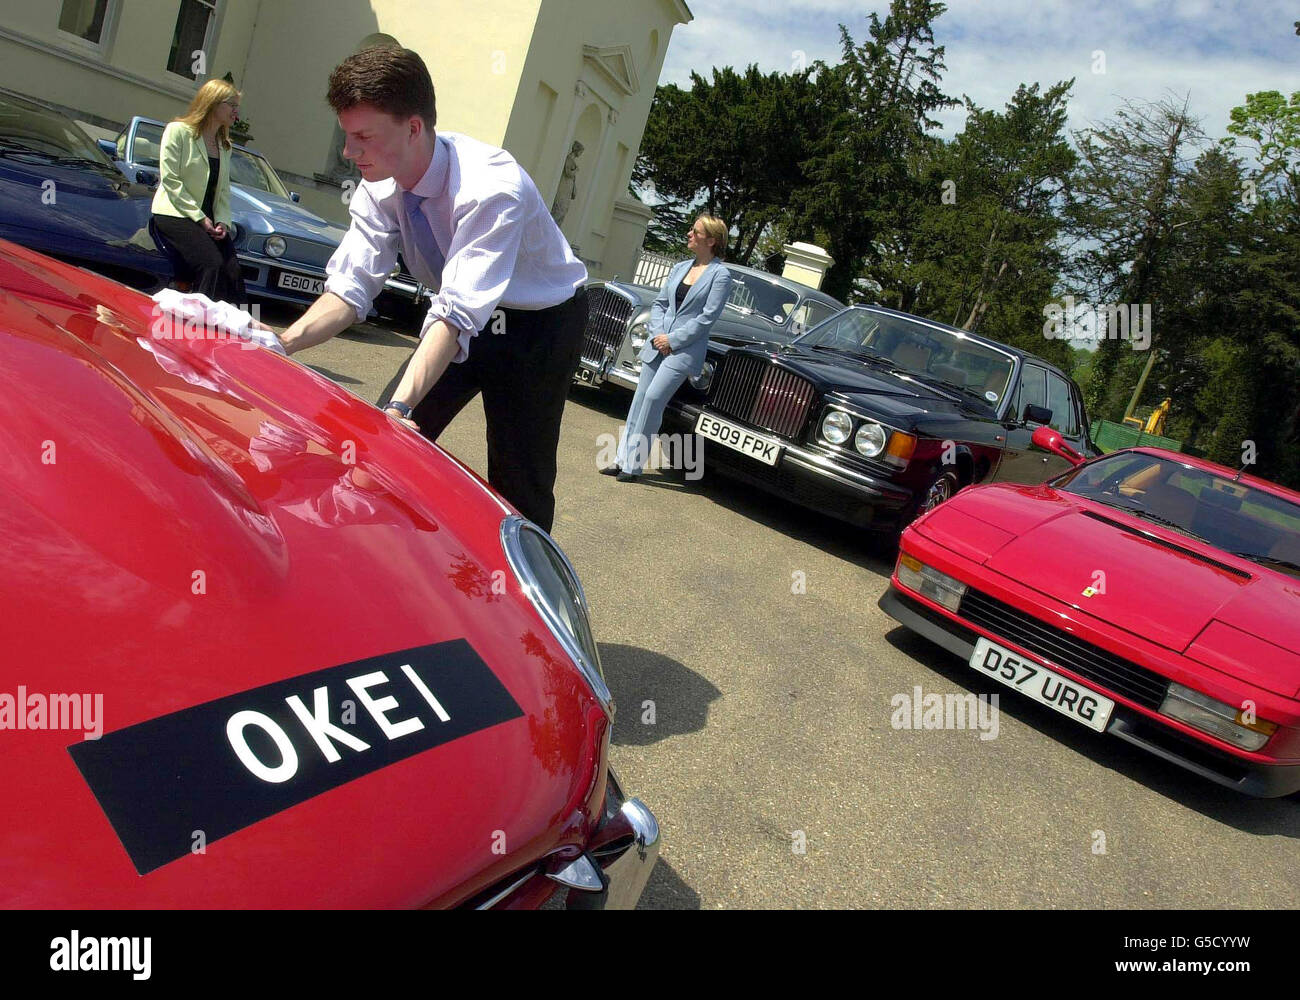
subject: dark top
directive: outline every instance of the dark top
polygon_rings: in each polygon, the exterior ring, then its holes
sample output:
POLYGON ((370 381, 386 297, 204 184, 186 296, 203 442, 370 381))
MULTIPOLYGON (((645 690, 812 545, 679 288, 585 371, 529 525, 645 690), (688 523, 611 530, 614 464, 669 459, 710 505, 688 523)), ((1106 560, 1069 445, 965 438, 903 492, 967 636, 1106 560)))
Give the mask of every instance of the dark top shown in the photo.
POLYGON ((677 287, 675 295, 676 303, 676 307, 680 309, 685 297, 692 285, 687 284, 684 278, 677 287))
POLYGON ((202 204, 204 215, 215 223, 214 212, 214 202, 219 174, 220 158, 210 156, 208 160, 209 166, 209 177, 202 204))

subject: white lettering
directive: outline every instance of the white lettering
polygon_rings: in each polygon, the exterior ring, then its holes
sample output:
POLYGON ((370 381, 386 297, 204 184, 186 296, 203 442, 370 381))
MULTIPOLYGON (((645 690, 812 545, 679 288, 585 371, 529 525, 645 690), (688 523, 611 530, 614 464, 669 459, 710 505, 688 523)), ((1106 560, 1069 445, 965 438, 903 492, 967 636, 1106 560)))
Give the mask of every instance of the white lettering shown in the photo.
POLYGON ((360 677, 347 679, 347 683, 383 731, 386 737, 391 740, 424 729, 424 724, 417 716, 395 723, 389 720, 386 714, 399 706, 395 697, 387 696, 376 700, 370 696, 367 689, 382 684, 388 683, 388 678, 381 670, 360 677))

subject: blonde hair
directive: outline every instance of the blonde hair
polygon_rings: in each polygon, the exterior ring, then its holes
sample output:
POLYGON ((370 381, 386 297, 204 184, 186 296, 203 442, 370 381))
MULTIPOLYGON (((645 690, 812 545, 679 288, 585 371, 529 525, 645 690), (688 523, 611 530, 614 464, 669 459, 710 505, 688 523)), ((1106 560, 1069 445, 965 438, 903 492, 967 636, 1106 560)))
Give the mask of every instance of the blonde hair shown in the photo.
MULTIPOLYGON (((222 79, 210 79, 202 85, 192 100, 186 114, 173 120, 186 124, 196 137, 200 135, 210 120, 218 105, 229 100, 240 100, 242 95, 232 84, 222 79)), ((227 127, 223 124, 218 128, 217 139, 222 148, 231 149, 231 143, 227 127)))
POLYGON ((698 217, 696 221, 702 224, 708 237, 714 240, 713 254, 720 259, 725 259, 728 237, 728 226, 723 220, 715 216, 705 214, 698 217))

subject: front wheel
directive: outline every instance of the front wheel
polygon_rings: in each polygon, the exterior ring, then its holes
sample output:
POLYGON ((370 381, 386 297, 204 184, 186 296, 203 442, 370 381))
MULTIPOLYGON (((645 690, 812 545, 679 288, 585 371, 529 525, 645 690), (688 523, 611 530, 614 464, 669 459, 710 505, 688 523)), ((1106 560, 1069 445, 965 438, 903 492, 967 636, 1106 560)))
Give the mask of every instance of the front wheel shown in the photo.
POLYGON ((936 473, 923 493, 921 494, 916 513, 917 517, 924 514, 950 499, 961 488, 957 477, 953 472, 946 470, 941 470, 936 473))

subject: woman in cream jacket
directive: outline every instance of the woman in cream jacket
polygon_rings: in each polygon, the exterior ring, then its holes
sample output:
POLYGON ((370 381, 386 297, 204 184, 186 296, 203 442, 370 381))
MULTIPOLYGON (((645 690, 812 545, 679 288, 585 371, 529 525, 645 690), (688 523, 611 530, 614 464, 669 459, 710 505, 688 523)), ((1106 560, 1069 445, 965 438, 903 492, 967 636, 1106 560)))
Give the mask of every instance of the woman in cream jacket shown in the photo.
POLYGON ((208 80, 195 95, 186 114, 167 125, 162 136, 159 160, 160 182, 152 204, 154 225, 181 258, 188 273, 177 276, 192 280, 193 288, 214 300, 240 304, 245 300, 244 286, 234 248, 230 202, 230 127, 237 119, 240 95, 234 87, 222 79, 208 80))

